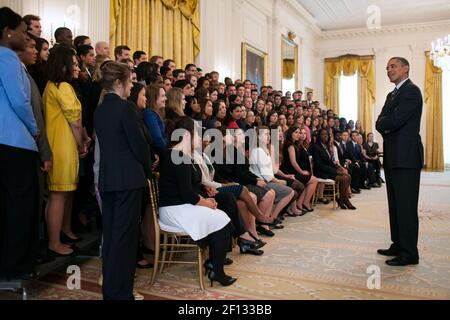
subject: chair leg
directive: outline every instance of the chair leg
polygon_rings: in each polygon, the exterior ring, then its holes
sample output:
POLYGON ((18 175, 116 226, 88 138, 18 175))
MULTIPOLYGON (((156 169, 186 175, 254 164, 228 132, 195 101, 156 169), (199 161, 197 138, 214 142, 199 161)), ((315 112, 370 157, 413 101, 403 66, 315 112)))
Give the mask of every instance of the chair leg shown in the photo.
POLYGON ((153 286, 153 285, 155 281, 158 269, 160 253, 160 245, 159 240, 155 245, 154 263, 153 271, 150 285, 153 286))
MULTIPOLYGON (((169 247, 165 246, 161 249, 163 250, 162 257, 161 267, 160 274, 162 274, 164 270, 165 262, 163 261, 167 261, 167 252, 168 248, 169 247)), ((163 244, 168 244, 168 236, 169 235, 165 234, 163 236, 163 244)))
POLYGON ((200 248, 198 248, 198 268, 199 276, 200 288, 203 292, 205 290, 203 274, 203 258, 202 249, 200 248))
POLYGON ((172 246, 170 247, 169 260, 168 258, 169 263, 168 261, 167 266, 168 268, 171 264, 171 263, 173 260, 175 253, 174 254, 174 249, 176 241, 176 240, 175 236, 171 236, 171 242, 170 242, 172 246))
POLYGON ((336 185, 337 184, 333 185, 333 209, 336 210, 337 210, 336 195, 336 185))

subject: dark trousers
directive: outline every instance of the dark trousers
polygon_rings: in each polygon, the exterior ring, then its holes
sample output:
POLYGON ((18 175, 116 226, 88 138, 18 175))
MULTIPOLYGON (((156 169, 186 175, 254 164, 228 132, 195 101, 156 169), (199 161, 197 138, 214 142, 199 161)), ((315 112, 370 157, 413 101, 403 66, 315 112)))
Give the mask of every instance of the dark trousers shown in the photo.
POLYGON ((357 165, 355 163, 351 163, 349 166, 349 172, 351 176, 351 185, 353 189, 359 189, 360 187, 361 168, 357 165))
POLYGON ((134 279, 135 273, 139 231, 139 221, 141 212, 143 189, 118 192, 102 192, 103 236, 103 298, 106 300, 134 300, 133 291, 134 279))
POLYGON ((388 196, 390 223, 391 237, 393 244, 392 249, 399 251, 401 256, 410 259, 418 259, 419 255, 417 247, 419 230, 418 209, 418 204, 420 184, 420 169, 393 168, 385 168, 386 182, 388 196))
POLYGON ((38 161, 38 153, 23 149, 0 145, 0 278, 15 278, 23 276, 25 274, 33 272, 38 250, 38 220, 39 216, 38 203, 38 178, 36 169, 36 165, 38 161))

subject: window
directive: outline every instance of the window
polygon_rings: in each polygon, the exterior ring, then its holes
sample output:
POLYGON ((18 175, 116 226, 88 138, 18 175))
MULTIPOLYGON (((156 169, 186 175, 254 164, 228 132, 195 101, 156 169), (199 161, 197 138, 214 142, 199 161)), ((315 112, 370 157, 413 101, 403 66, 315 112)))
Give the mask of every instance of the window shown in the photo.
POLYGON ((283 92, 285 93, 289 91, 289 92, 294 93, 296 90, 296 77, 294 74, 294 76, 292 79, 288 80, 284 79, 282 80, 282 84, 283 92))
POLYGON ((447 167, 450 167, 450 126, 448 125, 450 122, 450 89, 449 91, 450 85, 450 69, 445 69, 444 67, 443 72, 442 86, 443 98, 443 133, 444 155, 444 162, 447 167))
POLYGON ((355 73, 355 75, 346 77, 342 74, 340 78, 339 97, 340 112, 339 117, 344 117, 348 121, 353 120, 355 123, 358 119, 358 73, 355 73))

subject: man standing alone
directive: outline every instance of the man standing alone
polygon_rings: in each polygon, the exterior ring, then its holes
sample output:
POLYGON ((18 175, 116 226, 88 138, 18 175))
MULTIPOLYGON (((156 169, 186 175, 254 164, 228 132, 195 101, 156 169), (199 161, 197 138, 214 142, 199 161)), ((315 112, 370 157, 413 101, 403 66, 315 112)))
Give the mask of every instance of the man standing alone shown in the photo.
POLYGON ((388 250, 378 250, 379 255, 394 256, 394 258, 385 262, 391 266, 399 266, 414 265, 419 263, 419 255, 417 247, 419 227, 418 212, 418 205, 420 181, 420 174, 424 161, 424 153, 420 135, 420 127, 423 103, 421 91, 409 78, 410 64, 405 58, 394 57, 388 62, 387 71, 390 81, 396 85, 395 90, 387 96, 387 100, 376 124, 377 131, 381 133, 384 139, 384 167, 386 175, 392 245, 388 250))

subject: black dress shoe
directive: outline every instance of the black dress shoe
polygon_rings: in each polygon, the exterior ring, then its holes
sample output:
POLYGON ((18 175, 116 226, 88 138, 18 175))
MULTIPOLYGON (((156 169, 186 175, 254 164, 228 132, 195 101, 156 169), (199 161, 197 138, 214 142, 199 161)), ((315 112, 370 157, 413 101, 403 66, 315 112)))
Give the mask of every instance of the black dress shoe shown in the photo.
POLYGON ((82 238, 80 237, 76 239, 73 239, 68 236, 64 233, 61 233, 60 239, 61 243, 66 244, 73 244, 78 243, 82 241, 82 238))
POLYGON ((381 249, 377 250, 377 253, 384 256, 398 256, 399 252, 398 250, 395 250, 391 248, 387 249, 381 249))
POLYGON ((261 234, 269 237, 273 237, 275 234, 271 231, 266 229, 259 225, 259 226, 256 227, 257 232, 261 234))
POLYGON ((233 260, 229 258, 225 258, 224 265, 227 266, 231 265, 235 262, 233 260))
POLYGON ((362 192, 358 189, 353 189, 352 187, 352 193, 355 194, 359 194, 362 192))
POLYGON ((400 266, 415 265, 419 264, 419 259, 413 259, 401 257, 396 257, 392 259, 386 261, 386 264, 390 266, 400 266))

